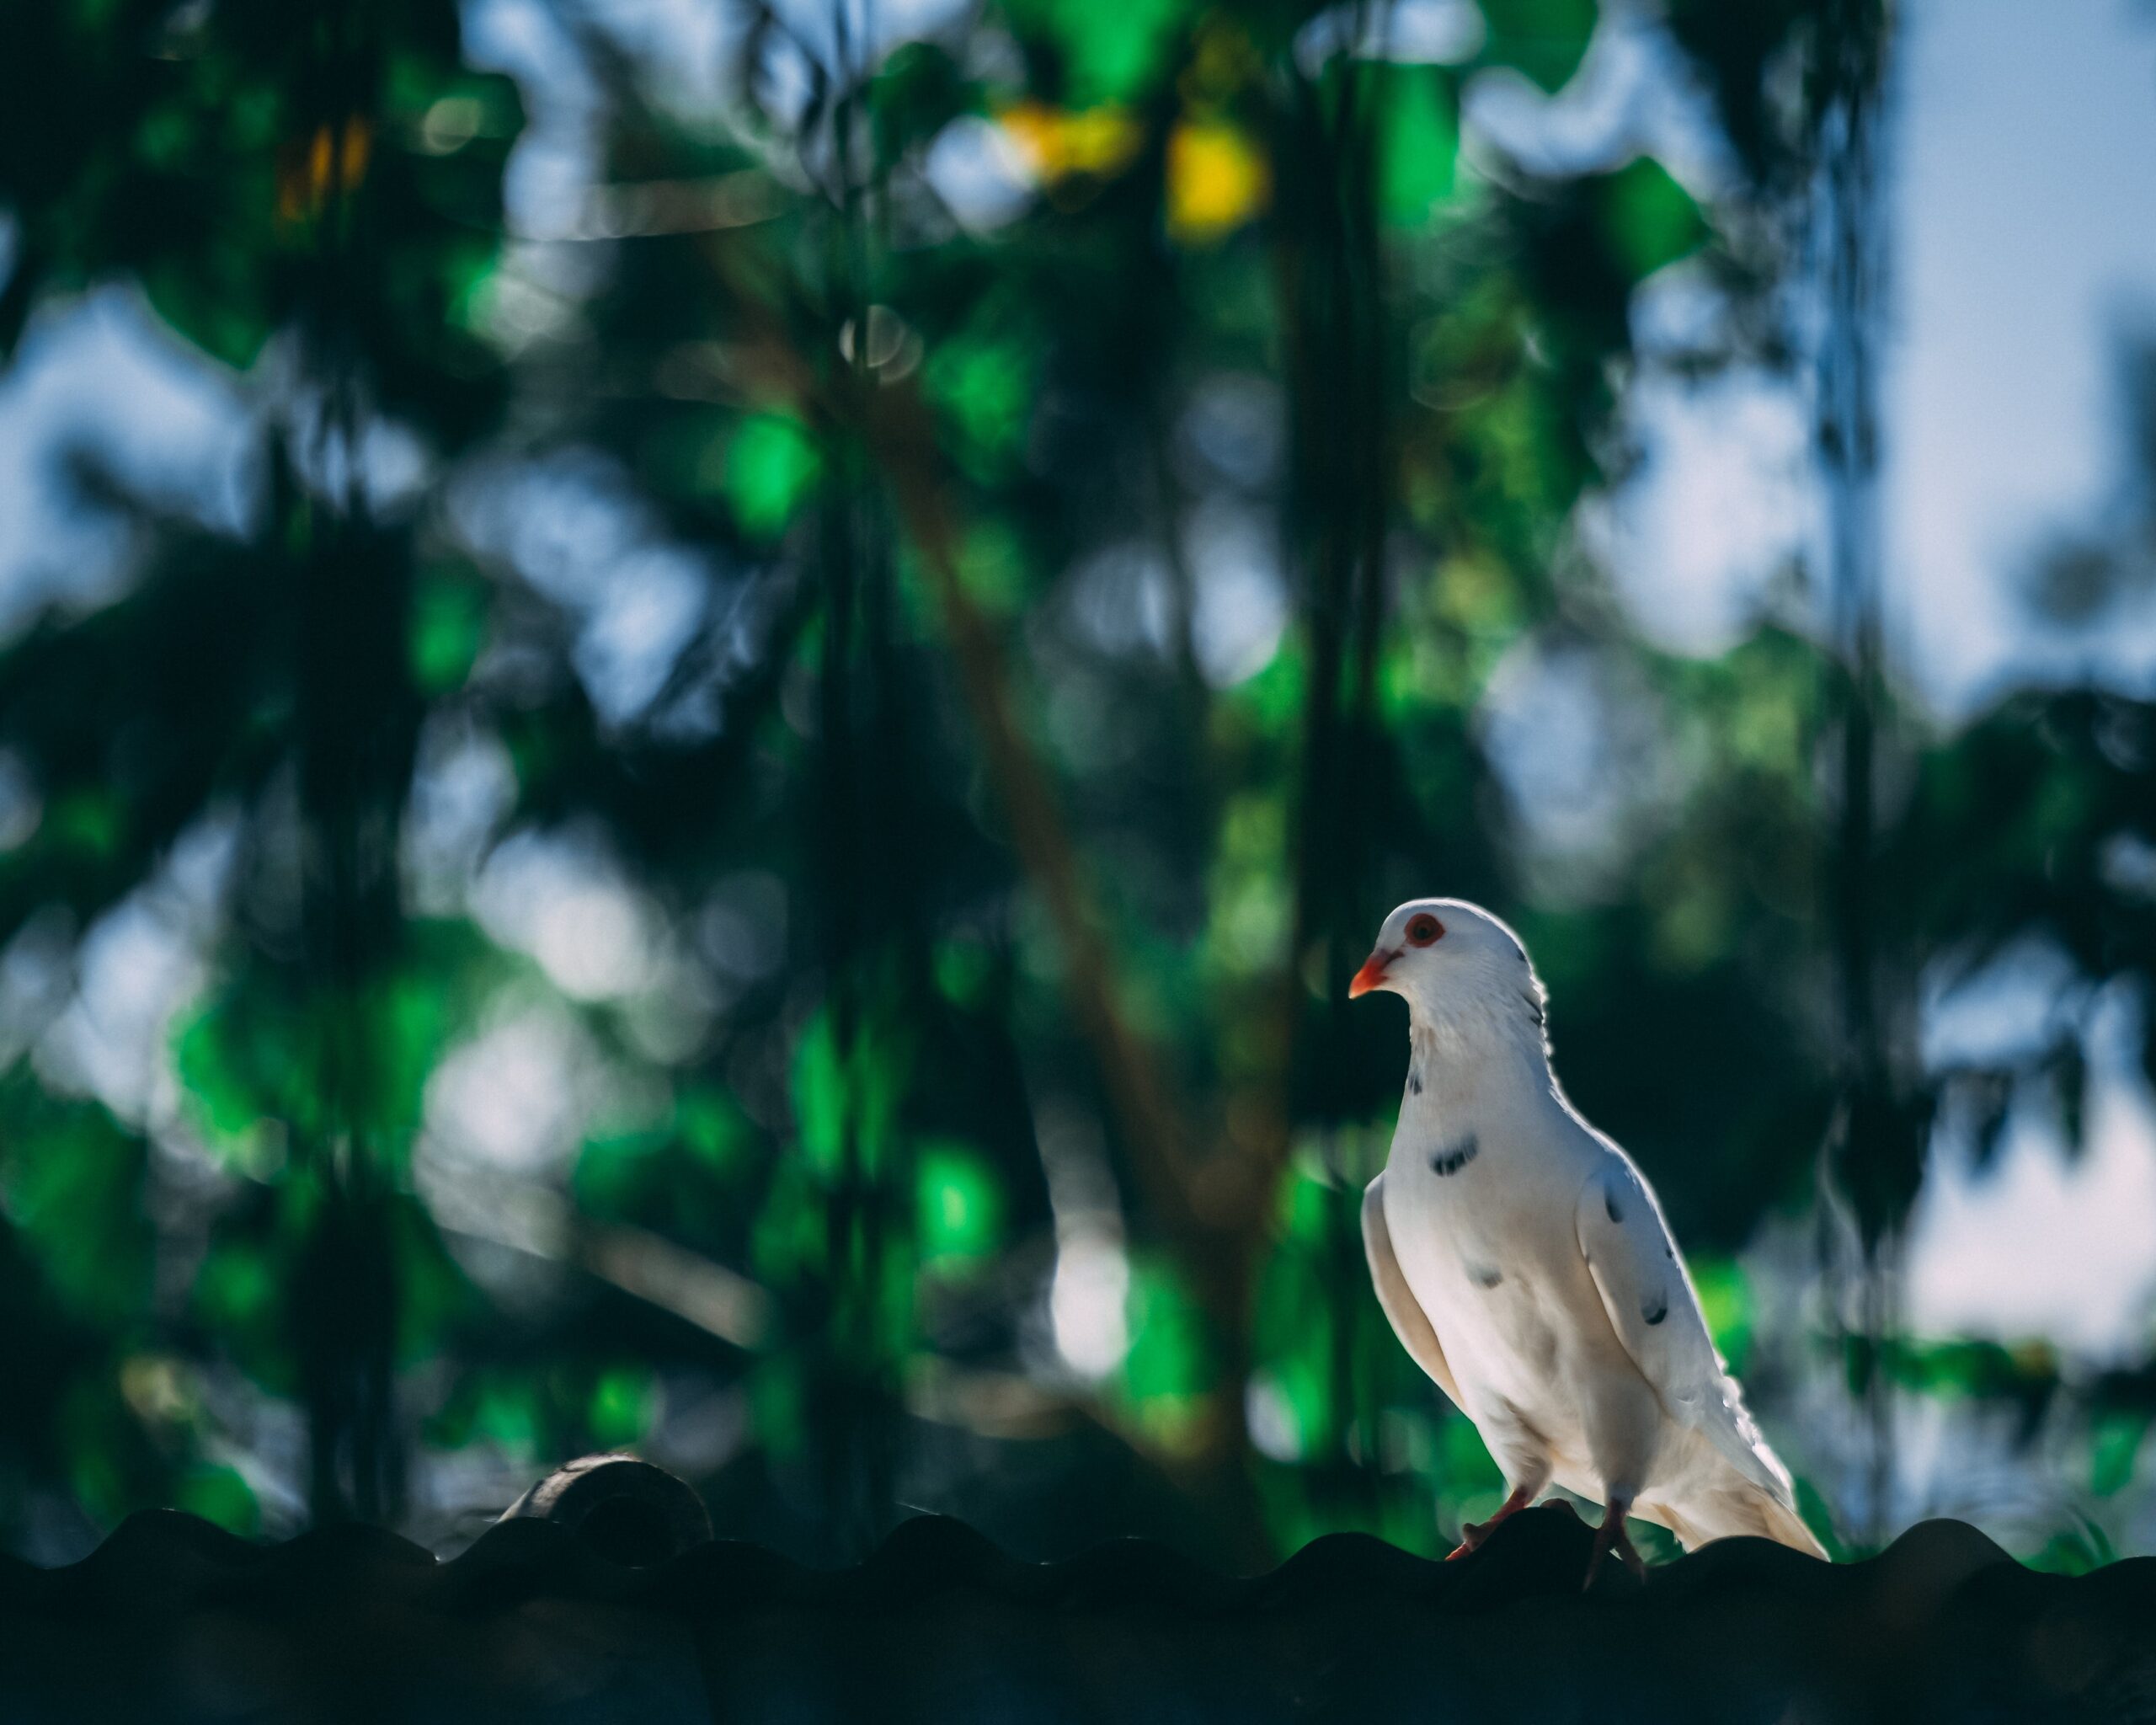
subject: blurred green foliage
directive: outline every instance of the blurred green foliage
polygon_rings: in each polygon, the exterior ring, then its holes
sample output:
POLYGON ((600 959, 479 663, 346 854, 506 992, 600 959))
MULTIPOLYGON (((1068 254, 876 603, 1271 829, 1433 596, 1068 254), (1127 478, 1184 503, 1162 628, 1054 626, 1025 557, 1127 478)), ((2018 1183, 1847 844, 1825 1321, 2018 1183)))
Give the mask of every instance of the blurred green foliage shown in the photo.
MULTIPOLYGON (((1471 1429, 1419 1379, 1368 1295, 1355 1218, 1400 1079, 1396 1019, 1342 1014, 1342 985, 1385 909, 1414 893, 1473 895, 1515 919, 1544 969, 1568 1086, 1657 1181, 1719 1341, 1769 1413, 1801 1368, 2014 1408, 2030 1432, 2062 1394, 2082 1398, 2090 1494, 2129 1480, 2156 1397, 2146 1368, 2068 1386, 2045 1350, 1859 1332, 1811 1294, 1807 1359, 1778 1354, 1740 1248, 1806 1210, 1844 1081, 1833 1010, 1833 660, 1794 607, 1717 659, 1678 657, 1641 638, 1568 523, 1621 469, 1636 292, 1673 268, 1732 309, 1688 368, 1792 363, 1771 308, 1803 269, 1801 205, 1817 111, 1771 99, 1778 69, 1818 52, 1822 13, 1769 0, 1670 9, 1670 47, 1710 96, 1741 174, 1710 190, 1641 154, 1553 176, 1463 144, 1465 83, 1486 72, 1561 90, 1605 23, 1591 0, 1482 0, 1474 42, 1433 64, 1390 58, 1387 7, 1009 0, 889 51, 747 3, 715 94, 591 8, 528 8, 579 68, 557 88, 473 67, 447 0, 341 8, 68 0, 30 9, 0 63, 1 338, 19 356, 85 291, 125 283, 244 401, 258 452, 243 523, 211 528, 77 451, 81 508, 128 526, 126 569, 29 620, 0 656, 0 737, 29 827, 0 857, 8 1070, 0 1112, 0 1529, 58 1551, 141 1505, 172 1502, 249 1533, 360 1514, 447 1535, 536 1468, 591 1447, 637 1444, 699 1477, 727 1528, 835 1557, 924 1500, 1037 1551, 1139 1530, 1252 1562, 1331 1527, 1366 1526, 1421 1550, 1502 1491, 1471 1429), (1540 653, 1599 696, 1614 793, 1591 855, 1553 852, 1500 771, 1486 718, 1495 682, 1540 653), (49 1055, 99 930, 168 900, 207 877, 164 927, 200 969, 160 1025, 148 1087, 120 1096, 49 1055), (582 114, 593 174, 504 225, 504 172, 549 101, 582 114), (411 440, 418 483, 391 485, 366 452, 383 427, 411 440)), ((2156 916, 2120 849, 2155 842, 2156 708, 2095 690, 2021 696, 1951 736, 1881 691, 1906 778, 1869 859, 1903 967, 2056 942, 2088 985, 2156 975, 2156 916)), ((2040 1086, 2079 1130, 2081 1028, 2066 1023, 2025 1060, 1931 1074, 1895 1108, 1984 1117, 2040 1086)), ((1884 1134, 1876 1187, 1897 1224, 1922 1177, 1919 1135, 1884 1134)), ((2044 1553, 2066 1568, 2108 1552, 2093 1522, 2044 1553)), ((1830 1535, 1841 1482, 1818 1478, 1806 1503, 1830 1535)))

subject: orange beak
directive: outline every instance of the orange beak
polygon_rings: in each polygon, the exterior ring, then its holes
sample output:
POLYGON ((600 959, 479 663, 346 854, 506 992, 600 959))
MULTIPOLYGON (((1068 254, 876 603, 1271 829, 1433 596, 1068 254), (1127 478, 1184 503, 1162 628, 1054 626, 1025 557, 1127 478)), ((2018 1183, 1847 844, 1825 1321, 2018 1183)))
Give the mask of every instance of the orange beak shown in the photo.
POLYGON ((1351 980, 1347 991, 1349 1000, 1355 999, 1383 985, 1390 963, 1400 955, 1397 951, 1388 951, 1381 948, 1373 952, 1351 980))

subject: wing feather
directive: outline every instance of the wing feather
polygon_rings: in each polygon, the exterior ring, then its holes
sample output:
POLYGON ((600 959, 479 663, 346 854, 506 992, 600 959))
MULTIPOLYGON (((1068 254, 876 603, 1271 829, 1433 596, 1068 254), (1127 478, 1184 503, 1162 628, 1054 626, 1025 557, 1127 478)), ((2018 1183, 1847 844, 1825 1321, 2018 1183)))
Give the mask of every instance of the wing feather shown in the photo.
POLYGON ((1394 1252, 1383 1209, 1384 1174, 1380 1173, 1367 1188, 1362 1206, 1362 1224, 1365 1248, 1377 1296, 1398 1338, 1409 1354, 1456 1405, 1462 1405, 1460 1391, 1433 1328, 1409 1287, 1394 1252))
POLYGON ((1652 1194, 1628 1158, 1611 1146, 1606 1162, 1582 1189, 1576 1216, 1579 1243, 1613 1328, 1623 1347, 1662 1401, 1670 1418, 1699 1431, 1742 1477, 1786 1509, 1794 1503, 1790 1478, 1750 1415, 1707 1329, 1695 1293, 1652 1194))

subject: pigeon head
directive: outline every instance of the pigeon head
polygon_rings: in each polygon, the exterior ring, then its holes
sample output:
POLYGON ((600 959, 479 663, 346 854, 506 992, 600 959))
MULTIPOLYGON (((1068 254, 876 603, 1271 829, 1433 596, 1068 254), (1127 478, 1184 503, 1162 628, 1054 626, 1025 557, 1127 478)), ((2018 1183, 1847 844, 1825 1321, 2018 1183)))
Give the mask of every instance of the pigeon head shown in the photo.
POLYGON ((1519 939, 1502 921, 1480 907, 1460 900, 1432 898, 1408 901, 1392 911, 1379 932, 1374 948, 1349 985, 1350 999, 1381 989, 1406 996, 1413 1018, 1433 1024, 1484 1017, 1530 1021, 1539 1032, 1543 1018, 1543 990, 1519 939))

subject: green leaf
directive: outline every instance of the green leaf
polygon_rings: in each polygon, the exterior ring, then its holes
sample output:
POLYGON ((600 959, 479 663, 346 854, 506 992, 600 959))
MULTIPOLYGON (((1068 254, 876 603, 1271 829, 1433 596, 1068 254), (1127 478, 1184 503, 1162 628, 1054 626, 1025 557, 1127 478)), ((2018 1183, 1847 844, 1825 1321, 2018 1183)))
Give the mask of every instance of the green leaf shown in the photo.
POLYGON ((732 1096, 718 1089, 705 1087, 686 1090, 676 1101, 674 1124, 681 1143, 700 1162, 722 1175, 741 1171, 752 1154, 759 1133, 732 1096))
POLYGON ((1006 10, 1022 35, 1047 39, 1057 49, 1064 75, 1062 99, 1074 108, 1131 102, 1145 90, 1161 68, 1187 11, 1186 0, 1120 0, 1114 5, 1098 4, 1098 0, 1006 0, 1006 10))
POLYGON ((1463 1414, 1445 1418, 1439 1432, 1439 1469, 1448 1493, 1461 1495, 1474 1492, 1501 1492, 1504 1484, 1503 1473, 1492 1457, 1475 1424, 1463 1414))
POLYGON ((74 1315, 109 1324, 135 1317, 147 1296, 152 1235, 143 1207, 145 1146, 96 1103, 58 1101, 44 1096, 33 1078, 19 1077, 8 1086, 3 1130, 6 1155, 0 1162, 0 1204, 60 1300, 74 1315))
POLYGON ((1569 80, 1583 58, 1594 29, 1597 13, 1596 0, 1480 0, 1489 36, 1481 58, 1487 63, 1513 67, 1546 92, 1554 93, 1569 80))
POLYGON ((750 1260, 755 1273, 768 1282, 779 1286, 804 1277, 814 1277, 828 1268, 829 1242, 821 1193, 803 1161, 788 1157, 779 1163, 776 1176, 755 1215, 750 1234, 750 1260))
POLYGON ((1598 182, 1595 195, 1596 220, 1608 252, 1626 280, 1636 282, 1698 249, 1708 238, 1710 228, 1697 204, 1659 163, 1644 156, 1598 182))
POLYGON ((974 938, 959 938, 940 943, 933 954, 937 985, 946 998, 963 1010, 981 1007, 995 969, 994 959, 985 944, 974 938))
POLYGON ((656 1412, 656 1382, 649 1370, 622 1365, 600 1373, 592 1391, 587 1417, 592 1441, 602 1449, 621 1448, 640 1440, 648 1429, 656 1412))
POLYGON ((2079 1515, 2077 1526, 2054 1533, 2043 1546, 2028 1559, 2028 1567, 2041 1573, 2073 1576, 2086 1574, 2116 1561, 2118 1553, 2103 1529, 2085 1515, 2079 1515))
POLYGON ((258 1498, 239 1471, 227 1466, 204 1465, 191 1471, 179 1481, 175 1494, 175 1507, 209 1520, 243 1538, 253 1538, 260 1532, 261 1512, 258 1498))
POLYGON ((237 251, 209 258, 167 254, 148 260, 141 271, 141 286, 152 306, 169 326, 205 354, 241 371, 250 366, 270 337, 273 325, 270 311, 260 293, 259 279, 244 254, 237 251))
POLYGON ((452 692, 463 685, 485 641, 488 594, 478 582, 451 577, 432 577, 421 580, 414 598, 414 613, 410 638, 410 665, 414 686, 424 697, 438 697, 452 692))
POLYGON ((259 1382, 275 1391, 296 1390, 290 1354, 292 1330, 282 1277, 285 1269, 278 1242, 270 1238, 229 1236, 214 1240, 195 1278, 189 1302, 191 1319, 219 1339, 219 1351, 232 1357, 259 1382))
POLYGON ((723 489, 744 532, 769 539, 781 533, 810 494, 822 467, 820 455, 800 421, 776 413, 750 416, 737 430, 727 451, 723 489))
POLYGON ((990 1165, 970 1146, 951 1140, 931 1140, 921 1147, 915 1174, 916 1225, 923 1261, 930 1269, 942 1271, 971 1268, 993 1256, 1002 1234, 1002 1196, 990 1165))
POLYGON ((859 1034, 842 1062, 829 1011, 819 1011, 804 1028, 796 1045, 792 1077, 795 1119, 805 1162, 822 1179, 832 1179, 842 1172, 849 1134, 862 1169, 871 1173, 887 1164, 894 1147, 899 1108, 909 1065, 908 1057, 897 1036, 859 1034))
POLYGON ((430 921, 408 924, 398 962, 350 991, 319 988, 302 994, 270 966, 243 969, 179 1030, 174 1057, 193 1111, 209 1142, 255 1178, 265 1178, 264 1135, 286 1128, 302 1142, 343 1130, 315 1076, 357 1036, 367 1051, 367 1085, 350 1088, 340 1104, 389 1148, 400 1151, 420 1123, 425 1085, 441 1056, 509 963, 469 924, 430 921))
POLYGON ((1129 1297, 1130 1346, 1123 1363, 1121 1387, 1138 1423, 1155 1442, 1171 1450, 1185 1447, 1197 1438, 1202 1398, 1215 1373, 1200 1308, 1173 1265, 1164 1259, 1146 1258, 1132 1262, 1129 1297))
POLYGON ((2100 1497, 2114 1495, 2132 1482, 2138 1452, 2153 1420, 2148 1410, 2121 1410, 2099 1415, 2094 1422, 2091 1434, 2091 1492, 2100 1497))
POLYGON ((798 1353, 772 1354, 757 1360, 749 1375, 749 1399, 752 1417, 750 1427, 762 1447, 781 1458, 798 1455, 806 1445, 811 1429, 803 1370, 798 1353))
POLYGON ((71 792, 53 802, 42 820, 42 835, 46 841, 82 857, 101 861, 114 857, 125 840, 127 818, 121 799, 114 793, 85 788, 71 792))
POLYGON ((1016 457, 1032 414, 1035 382, 1033 358, 1020 342, 967 335, 957 337, 931 351, 924 377, 925 393, 944 415, 954 454, 974 478, 993 478, 1016 457))
POLYGON ((541 1405, 542 1386, 521 1374, 504 1371, 488 1374, 482 1382, 471 1417, 470 1430, 473 1437, 491 1442, 515 1457, 539 1454, 545 1423, 541 1405))
POLYGON ((1368 74, 1383 78, 1382 133, 1380 145, 1379 205, 1384 220, 1401 227, 1423 225, 1454 192, 1459 136, 1458 97, 1455 80, 1445 68, 1427 66, 1390 66, 1367 67, 1368 74))

